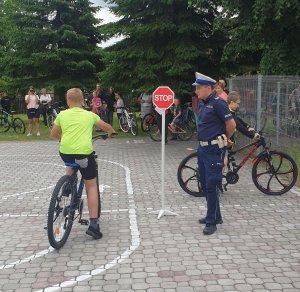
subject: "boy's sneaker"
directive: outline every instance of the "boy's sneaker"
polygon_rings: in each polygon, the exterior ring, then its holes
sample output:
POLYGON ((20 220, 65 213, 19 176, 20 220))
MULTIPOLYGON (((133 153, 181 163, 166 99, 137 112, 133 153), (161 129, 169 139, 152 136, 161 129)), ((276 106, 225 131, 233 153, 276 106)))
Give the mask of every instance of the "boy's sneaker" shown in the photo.
POLYGON ((28 133, 27 136, 27 137, 32 136, 32 133, 28 133))
POLYGON ((101 239, 103 235, 102 234, 100 231, 99 223, 98 225, 97 223, 97 228, 94 228, 94 227, 90 225, 87 231, 86 230, 86 234, 90 235, 91 236, 95 239, 101 239))
POLYGON ((36 135, 39 136, 41 135, 39 131, 36 135))

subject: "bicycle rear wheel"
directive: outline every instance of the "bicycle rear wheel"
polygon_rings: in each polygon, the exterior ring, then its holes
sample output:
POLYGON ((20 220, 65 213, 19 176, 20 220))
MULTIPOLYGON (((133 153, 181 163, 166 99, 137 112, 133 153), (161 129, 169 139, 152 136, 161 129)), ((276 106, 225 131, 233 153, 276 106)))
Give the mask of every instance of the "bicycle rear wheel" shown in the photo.
POLYGON ((284 153, 277 151, 270 151, 270 153, 265 153, 257 158, 253 166, 252 171, 252 178, 255 185, 259 190, 265 194, 270 195, 281 195, 287 192, 295 185, 297 178, 298 174, 298 170, 295 161, 288 155, 284 153))
POLYGON ((63 194, 63 190, 65 191, 68 186, 66 186, 70 181, 70 176, 66 175, 61 177, 57 183, 52 194, 49 207, 47 225, 48 239, 51 246, 56 249, 60 249, 64 245, 68 238, 72 228, 75 212, 71 210, 70 206, 72 206, 72 194, 67 195, 63 194))
POLYGON ((150 138, 154 141, 158 142, 161 141, 161 134, 157 124, 154 124, 150 127, 149 132, 150 138))
POLYGON ((152 124, 154 124, 155 119, 154 114, 150 113, 148 114, 146 114, 142 120, 141 124, 141 128, 143 132, 147 132, 149 131, 152 124))
POLYGON ((187 141, 191 139, 193 135, 194 131, 187 125, 183 125, 178 127, 179 131, 182 131, 182 133, 178 133, 178 138, 183 141, 187 141))
POLYGON ((2 116, 0 118, 0 133, 2 133, 6 132, 10 129, 10 125, 7 119, 8 118, 6 118, 2 116))
POLYGON ((179 165, 177 172, 177 179, 180 186, 187 194, 197 197, 203 197, 204 195, 200 183, 200 174, 198 168, 198 161, 197 152, 194 152, 183 159, 179 165))
POLYGON ((19 118, 14 118, 13 122, 13 126, 15 133, 20 134, 24 134, 26 130, 26 127, 24 121, 19 118))

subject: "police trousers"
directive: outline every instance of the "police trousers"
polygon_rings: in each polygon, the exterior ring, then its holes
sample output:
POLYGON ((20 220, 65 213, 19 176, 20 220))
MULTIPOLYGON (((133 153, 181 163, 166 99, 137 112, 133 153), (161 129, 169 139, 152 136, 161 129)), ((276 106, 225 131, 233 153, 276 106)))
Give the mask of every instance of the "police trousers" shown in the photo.
POLYGON ((222 183, 222 172, 224 164, 225 149, 220 149, 217 145, 199 146, 198 151, 198 164, 200 175, 200 180, 201 186, 204 192, 207 202, 207 207, 206 224, 216 224, 216 222, 222 219, 220 208, 219 199, 219 190, 218 186, 222 183))

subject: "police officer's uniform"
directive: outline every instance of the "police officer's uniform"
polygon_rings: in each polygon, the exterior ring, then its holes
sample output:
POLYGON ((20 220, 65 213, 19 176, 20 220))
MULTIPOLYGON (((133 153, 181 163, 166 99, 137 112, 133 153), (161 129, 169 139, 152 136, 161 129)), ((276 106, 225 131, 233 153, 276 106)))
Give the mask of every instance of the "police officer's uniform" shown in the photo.
MULTIPOLYGON (((197 127, 197 135, 199 143, 198 152, 198 163, 200 174, 200 181, 207 200, 207 214, 202 223, 206 223, 206 227, 213 226, 215 232, 215 224, 222 222, 222 218, 220 210, 218 185, 222 184, 222 173, 226 148, 226 147, 220 149, 216 138, 226 133, 225 122, 233 118, 229 110, 226 102, 222 99, 216 96, 214 92, 212 92, 201 105, 198 114, 199 121, 197 127)), ((196 82, 192 85, 214 85, 216 81, 205 75, 196 72, 196 82)), ((204 234, 212 234, 210 233, 205 233, 204 229, 204 234)))

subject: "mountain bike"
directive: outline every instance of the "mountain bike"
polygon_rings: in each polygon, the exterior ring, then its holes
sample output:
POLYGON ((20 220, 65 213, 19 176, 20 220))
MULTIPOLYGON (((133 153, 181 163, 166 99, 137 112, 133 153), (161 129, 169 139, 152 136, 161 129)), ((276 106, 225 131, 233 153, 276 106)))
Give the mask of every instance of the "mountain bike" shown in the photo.
POLYGON ((131 131, 132 135, 136 136, 138 132, 138 126, 136 120, 135 114, 128 108, 124 107, 121 115, 119 121, 119 126, 122 131, 126 133, 130 131, 129 130, 131 131))
MULTIPOLYGON (((221 191, 227 191, 227 186, 231 184, 235 184, 239 181, 239 177, 238 173, 245 163, 249 160, 260 146, 264 149, 253 159, 252 174, 252 180, 257 189, 263 193, 269 195, 281 195, 289 191, 296 183, 298 175, 298 169, 294 160, 288 155, 282 152, 270 150, 270 145, 268 146, 265 139, 260 131, 261 138, 241 147, 234 151, 229 151, 228 160, 228 172, 223 177, 224 183, 220 187, 221 191), (251 146, 254 146, 238 165, 237 165, 234 155, 251 146)), ((187 193, 193 196, 198 197, 204 196, 200 183, 200 175, 197 160, 197 152, 194 152, 183 159, 178 168, 177 175, 178 182, 183 190, 187 193)))
POLYGON ((6 132, 11 128, 13 128, 16 134, 24 134, 26 130, 26 128, 25 124, 22 119, 21 119, 17 117, 15 118, 13 114, 15 113, 15 111, 7 112, 2 109, 0 115, 0 133, 6 132))
MULTIPOLYGON (((183 120, 185 119, 182 119, 180 123, 176 125, 174 130, 169 126, 168 125, 168 130, 173 134, 177 135, 178 139, 183 141, 187 141, 189 140, 193 137, 194 131, 188 124, 188 123, 183 120)), ((161 141, 161 134, 157 123, 152 125, 151 126, 148 133, 149 133, 150 138, 156 142, 161 141)))
MULTIPOLYGON (((78 218, 78 222, 82 225, 88 225, 89 221, 82 218, 83 206, 83 202, 82 195, 84 187, 84 182, 82 176, 78 186, 78 177, 79 165, 75 163, 65 163, 66 166, 71 166, 74 171, 72 175, 65 175, 60 178, 57 183, 52 194, 48 210, 47 227, 48 239, 51 246, 56 249, 60 249, 66 242, 70 234, 74 221, 78 218)), ((98 187, 98 218, 100 217, 101 211, 101 205, 100 192, 98 187)), ((104 139, 104 140, 108 138, 108 134, 100 134, 93 137, 93 141, 94 141, 100 138, 104 139)), ((97 185, 99 187, 97 156, 94 150, 93 154, 96 162, 97 177, 96 175, 97 185)))

